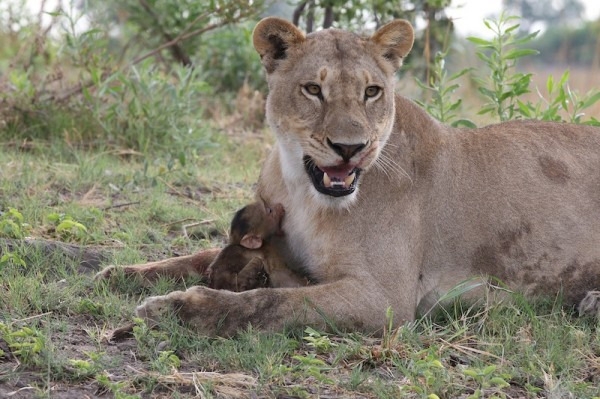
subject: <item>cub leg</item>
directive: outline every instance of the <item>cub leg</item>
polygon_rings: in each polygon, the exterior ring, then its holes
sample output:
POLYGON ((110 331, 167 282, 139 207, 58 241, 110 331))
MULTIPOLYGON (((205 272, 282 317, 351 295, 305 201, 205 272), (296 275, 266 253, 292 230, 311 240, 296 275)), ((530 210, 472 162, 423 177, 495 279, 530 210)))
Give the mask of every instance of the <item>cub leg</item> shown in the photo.
POLYGON ((110 265, 105 268, 96 274, 95 280, 101 280, 110 278, 114 274, 117 269, 122 269, 124 274, 132 276, 137 275, 149 281, 155 280, 160 276, 165 276, 180 279, 190 276, 204 276, 206 269, 221 250, 217 248, 212 248, 190 255, 166 259, 164 260, 140 264, 121 266, 110 265))
POLYGON ((261 278, 260 274, 264 271, 264 263, 262 259, 258 257, 254 257, 251 261, 247 263, 245 267, 237 274, 237 285, 238 291, 245 291, 258 288, 265 287, 265 285, 261 278))

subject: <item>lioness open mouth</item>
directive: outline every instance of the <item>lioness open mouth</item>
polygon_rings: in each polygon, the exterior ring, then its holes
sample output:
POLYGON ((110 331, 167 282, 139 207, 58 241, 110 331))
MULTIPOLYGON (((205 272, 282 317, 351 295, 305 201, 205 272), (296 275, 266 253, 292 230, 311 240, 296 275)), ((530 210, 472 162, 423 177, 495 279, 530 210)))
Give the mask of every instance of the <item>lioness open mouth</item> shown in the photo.
POLYGON ((348 165, 344 166, 330 167, 321 169, 316 164, 309 156, 305 156, 303 159, 306 172, 310 177, 314 187, 321 193, 335 197, 340 197, 352 194, 356 189, 359 176, 362 170, 348 165))

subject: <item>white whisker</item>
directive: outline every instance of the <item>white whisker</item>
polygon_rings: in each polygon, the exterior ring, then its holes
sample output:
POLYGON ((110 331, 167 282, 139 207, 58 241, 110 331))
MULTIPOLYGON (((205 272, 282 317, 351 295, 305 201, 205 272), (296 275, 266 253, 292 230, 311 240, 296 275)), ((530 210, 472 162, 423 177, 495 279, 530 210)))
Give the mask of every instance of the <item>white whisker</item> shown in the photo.
POLYGON ((406 176, 413 185, 414 183, 412 178, 408 172, 392 158, 388 154, 385 148, 380 154, 375 164, 388 178, 392 179, 392 176, 399 177, 402 175, 406 176))

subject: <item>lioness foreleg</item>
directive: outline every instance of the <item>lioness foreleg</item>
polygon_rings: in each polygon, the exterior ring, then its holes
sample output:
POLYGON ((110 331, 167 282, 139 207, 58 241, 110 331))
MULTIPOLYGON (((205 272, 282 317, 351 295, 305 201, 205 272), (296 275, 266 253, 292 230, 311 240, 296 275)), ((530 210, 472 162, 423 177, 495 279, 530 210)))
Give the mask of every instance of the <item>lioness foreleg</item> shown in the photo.
MULTIPOLYGON (((364 289, 366 282, 346 279, 331 283, 295 288, 275 288, 259 289, 237 293, 223 290, 215 290, 204 287, 193 287, 185 291, 176 291, 163 296, 150 297, 135 310, 138 316, 145 319, 151 324, 155 324, 166 311, 174 311, 179 317, 202 335, 215 336, 230 336, 251 324, 261 330, 268 331, 281 331, 286 327, 309 325, 316 328, 327 329, 334 327, 338 329, 359 330, 373 333, 380 332, 385 324, 386 310, 391 302, 376 290, 364 289)), ((394 326, 414 318, 414 304, 394 309, 394 326)))
POLYGON ((579 316, 588 315, 596 317, 600 320, 600 291, 588 291, 586 295, 583 300, 579 304, 578 306, 579 316))

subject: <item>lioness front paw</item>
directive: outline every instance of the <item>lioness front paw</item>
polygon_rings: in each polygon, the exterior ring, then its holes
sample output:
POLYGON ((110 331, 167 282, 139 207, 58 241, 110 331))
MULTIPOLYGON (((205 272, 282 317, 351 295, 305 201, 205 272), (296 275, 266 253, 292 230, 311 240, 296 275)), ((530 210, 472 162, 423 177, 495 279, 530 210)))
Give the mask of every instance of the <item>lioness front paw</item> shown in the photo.
POLYGON ((581 302, 579 303, 578 308, 579 314, 580 316, 587 315, 596 317, 600 320, 600 291, 589 291, 581 302))
POLYGON ((113 265, 109 265, 102 270, 97 273, 94 277, 94 281, 98 281, 107 280, 109 279, 117 273, 117 266, 113 265))
POLYGON ((142 304, 137 307, 135 312, 137 317, 144 319, 147 325, 151 327, 155 326, 158 322, 160 318, 168 312, 175 310, 174 305, 174 300, 170 297, 173 293, 168 295, 148 297, 142 304))

